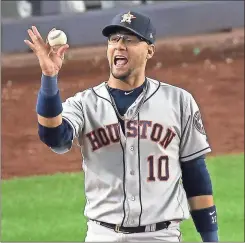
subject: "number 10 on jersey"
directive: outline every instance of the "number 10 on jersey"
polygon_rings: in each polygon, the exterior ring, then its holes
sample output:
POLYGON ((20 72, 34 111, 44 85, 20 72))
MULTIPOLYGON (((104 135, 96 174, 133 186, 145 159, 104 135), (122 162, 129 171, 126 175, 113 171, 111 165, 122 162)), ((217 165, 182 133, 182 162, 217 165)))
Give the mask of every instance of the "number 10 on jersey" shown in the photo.
POLYGON ((147 178, 147 181, 150 182, 158 180, 163 181, 167 181, 169 178, 169 160, 168 156, 161 156, 157 158, 154 156, 152 155, 147 158, 148 161, 149 175, 147 178))

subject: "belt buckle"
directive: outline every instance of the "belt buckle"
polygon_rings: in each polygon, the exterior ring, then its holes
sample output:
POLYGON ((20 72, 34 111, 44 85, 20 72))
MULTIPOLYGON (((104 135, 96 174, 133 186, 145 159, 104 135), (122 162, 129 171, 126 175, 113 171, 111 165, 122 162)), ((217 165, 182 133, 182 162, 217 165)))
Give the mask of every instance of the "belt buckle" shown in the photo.
POLYGON ((120 231, 120 225, 116 225, 114 231, 117 233, 122 233, 122 231, 120 231))

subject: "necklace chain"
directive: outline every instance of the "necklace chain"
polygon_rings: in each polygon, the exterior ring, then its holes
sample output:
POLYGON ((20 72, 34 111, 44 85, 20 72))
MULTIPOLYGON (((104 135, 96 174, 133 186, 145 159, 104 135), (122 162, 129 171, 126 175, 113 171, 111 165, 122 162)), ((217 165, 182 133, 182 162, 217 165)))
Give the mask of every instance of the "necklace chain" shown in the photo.
MULTIPOLYGON (((146 98, 146 96, 148 88, 148 82, 147 82, 142 92, 143 94, 143 96, 138 106, 138 107, 133 115, 128 119, 130 120, 134 119, 137 115, 146 98)), ((122 119, 124 122, 126 119, 126 118, 120 114, 118 110, 114 99, 110 93, 109 88, 110 90, 110 88, 106 82, 106 87, 110 96, 111 100, 112 100, 112 104, 116 113, 120 119, 122 119)))

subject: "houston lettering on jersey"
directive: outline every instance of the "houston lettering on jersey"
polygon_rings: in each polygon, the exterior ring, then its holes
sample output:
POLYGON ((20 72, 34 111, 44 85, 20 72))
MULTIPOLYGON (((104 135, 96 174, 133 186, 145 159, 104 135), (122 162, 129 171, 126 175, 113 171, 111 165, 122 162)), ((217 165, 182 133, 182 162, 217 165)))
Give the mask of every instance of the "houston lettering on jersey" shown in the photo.
MULTIPOLYGON (((151 121, 139 120, 141 121, 133 120, 131 121, 127 121, 125 125, 125 132, 127 137, 131 138, 138 137, 139 134, 140 139, 149 139, 155 142, 160 144, 165 150, 176 135, 171 129, 167 128, 165 132, 163 125, 158 123, 154 123, 151 121), (150 128, 150 134, 148 137, 147 133, 150 128), (137 128, 139 124, 139 129, 137 128)), ((116 124, 111 124, 104 127, 101 127, 88 133, 85 135, 88 139, 92 147, 93 151, 97 150, 105 146, 107 146, 111 143, 118 143, 120 140, 119 126, 117 122, 116 124)))

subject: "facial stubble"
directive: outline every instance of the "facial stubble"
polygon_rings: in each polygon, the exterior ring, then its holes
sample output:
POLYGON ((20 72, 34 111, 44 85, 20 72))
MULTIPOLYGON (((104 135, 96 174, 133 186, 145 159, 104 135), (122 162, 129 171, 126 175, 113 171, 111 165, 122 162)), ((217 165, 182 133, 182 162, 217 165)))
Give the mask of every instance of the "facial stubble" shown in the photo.
POLYGON ((120 80, 125 82, 132 72, 131 68, 130 70, 129 68, 125 73, 116 75, 113 70, 113 63, 111 66, 111 73, 113 77, 120 80))

